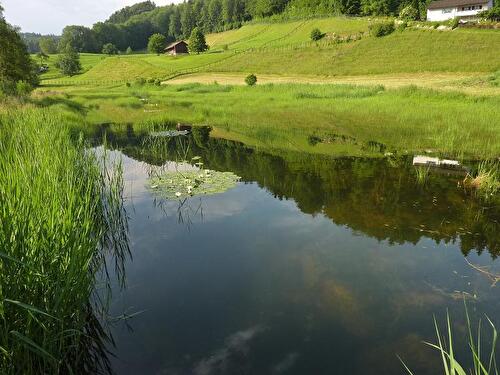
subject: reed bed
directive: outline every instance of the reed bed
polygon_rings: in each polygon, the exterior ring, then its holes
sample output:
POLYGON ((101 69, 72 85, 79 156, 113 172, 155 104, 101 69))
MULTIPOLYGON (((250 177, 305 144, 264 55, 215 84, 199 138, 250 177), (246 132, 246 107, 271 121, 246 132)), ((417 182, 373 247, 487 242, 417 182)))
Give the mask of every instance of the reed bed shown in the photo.
POLYGON ((75 118, 47 109, 24 108, 0 113, 0 374, 99 373, 109 370, 105 346, 110 337, 100 318, 106 305, 105 296, 96 294, 96 279, 108 274, 105 263, 109 251, 113 250, 118 267, 128 251, 126 240, 126 223, 121 196, 121 170, 118 163, 111 168, 104 158, 86 150, 83 141, 67 123, 75 118))

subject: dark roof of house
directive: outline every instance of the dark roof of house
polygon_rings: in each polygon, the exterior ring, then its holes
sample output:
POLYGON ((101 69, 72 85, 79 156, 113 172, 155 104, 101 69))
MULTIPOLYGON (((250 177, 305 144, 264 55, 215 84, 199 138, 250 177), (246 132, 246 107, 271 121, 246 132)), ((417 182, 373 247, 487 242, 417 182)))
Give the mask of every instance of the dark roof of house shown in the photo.
POLYGON ((431 2, 428 6, 428 9, 434 9, 451 8, 455 7, 473 5, 480 4, 484 4, 488 2, 487 0, 437 0, 439 1, 435 1, 431 2))
POLYGON ((175 42, 174 42, 168 45, 165 49, 166 50, 167 50, 171 49, 180 44, 184 44, 186 45, 188 44, 184 41, 183 40, 175 42))

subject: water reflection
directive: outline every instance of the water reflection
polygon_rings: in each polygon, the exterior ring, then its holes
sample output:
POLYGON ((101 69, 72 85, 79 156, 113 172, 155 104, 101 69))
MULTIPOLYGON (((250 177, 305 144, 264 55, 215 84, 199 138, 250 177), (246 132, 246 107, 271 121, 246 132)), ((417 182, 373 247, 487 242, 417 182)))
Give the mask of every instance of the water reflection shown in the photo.
POLYGON ((486 206, 457 187, 457 175, 431 174, 424 185, 417 185, 411 159, 339 159, 294 153, 279 154, 247 147, 240 143, 210 138, 208 129, 195 130, 191 136, 148 145, 146 133, 136 132, 133 127, 106 128, 108 143, 124 153, 125 187, 130 183, 127 211, 130 216, 130 237, 134 260, 126 265, 128 288, 113 298, 112 311, 117 314, 129 308, 146 311, 130 322, 133 331, 117 326, 113 332, 117 345, 113 367, 118 374, 152 373, 173 374, 399 374, 403 372, 395 354, 401 355, 417 374, 436 374, 439 367, 439 356, 421 343, 433 337, 432 314, 442 317, 446 307, 454 317, 459 357, 467 361, 464 342, 463 298, 467 299, 473 311, 485 313, 497 320, 500 303, 497 287, 465 262, 463 254, 467 254, 471 262, 500 269, 494 258, 498 255, 499 211, 498 202, 486 206), (201 156, 207 168, 233 172, 243 178, 243 183, 223 194, 188 200, 190 216, 189 225, 179 225, 179 202, 160 200, 145 187, 150 170, 180 157, 187 160, 194 156, 201 156))
POLYGON ((313 215, 324 214, 335 222, 380 240, 388 240, 391 244, 409 242, 415 244, 423 237, 447 243, 459 243, 464 256, 474 249, 479 253, 487 249, 494 258, 500 250, 500 207, 498 201, 485 204, 456 186, 462 179, 459 173, 431 173, 424 187, 418 184, 410 158, 386 158, 376 159, 346 158, 334 159, 324 156, 279 152, 280 156, 248 147, 240 143, 209 137, 210 128, 195 128, 190 137, 160 138, 151 141, 146 132, 136 134, 132 125, 126 125, 126 132, 114 132, 107 127, 98 131, 102 134, 106 132, 110 144, 121 149, 124 154, 153 166, 165 166, 168 160, 189 160, 194 156, 201 156, 207 168, 224 171, 231 171, 242 177, 243 181, 256 182, 279 199, 293 199, 302 212, 313 215))

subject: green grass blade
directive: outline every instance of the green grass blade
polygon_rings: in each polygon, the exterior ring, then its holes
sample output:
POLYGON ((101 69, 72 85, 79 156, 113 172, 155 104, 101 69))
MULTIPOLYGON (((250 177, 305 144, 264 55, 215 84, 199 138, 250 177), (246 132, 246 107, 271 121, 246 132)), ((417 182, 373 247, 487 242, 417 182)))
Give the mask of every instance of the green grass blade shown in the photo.
POLYGON ((408 373, 410 375, 415 375, 412 372, 404 362, 399 355, 396 355, 399 360, 402 364, 408 373))
POLYGON ((59 319, 48 313, 30 305, 21 302, 8 299, 4 299, 4 301, 22 308, 29 311, 30 312, 43 315, 59 321, 61 319, 59 319))

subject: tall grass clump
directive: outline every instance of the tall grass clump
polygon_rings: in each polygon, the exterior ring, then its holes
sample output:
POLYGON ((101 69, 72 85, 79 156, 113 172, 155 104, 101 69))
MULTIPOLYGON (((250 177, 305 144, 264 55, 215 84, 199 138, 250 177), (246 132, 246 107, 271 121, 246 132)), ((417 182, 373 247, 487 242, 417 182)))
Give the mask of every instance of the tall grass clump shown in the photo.
MULTIPOLYGON (((465 306, 467 337, 468 345, 471 358, 472 367, 466 371, 463 365, 459 363, 456 354, 457 349, 453 338, 452 329, 452 325, 449 313, 446 314, 446 327, 445 332, 442 332, 435 317, 434 318, 434 324, 436 335, 436 343, 424 342, 439 352, 441 358, 442 370, 441 374, 448 375, 464 375, 468 374, 475 375, 498 375, 498 369, 496 361, 497 352, 496 347, 498 334, 494 323, 486 316, 487 324, 491 331, 489 339, 490 343, 484 349, 484 338, 482 328, 482 322, 480 319, 477 326, 477 331, 473 328, 468 311, 467 306, 465 306)), ((408 374, 413 375, 409 367, 400 359, 408 374)))
POLYGON ((15 374, 99 373, 108 368, 105 345, 110 336, 99 318, 106 301, 96 295, 95 280, 105 269, 105 251, 116 245, 122 256, 128 249, 126 242, 126 225, 121 196, 122 183, 120 167, 103 167, 101 158, 85 149, 81 138, 74 139, 69 127, 65 125, 66 117, 46 109, 21 108, 17 110, 0 113, 0 374, 15 374))
POLYGON ((485 199, 490 199, 500 193, 500 162, 496 161, 482 161, 478 166, 476 176, 467 175, 464 181, 464 186, 475 190, 479 196, 485 199))

